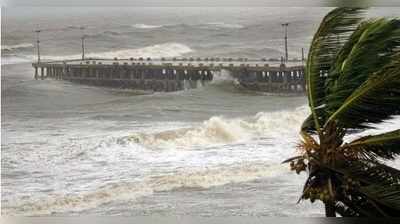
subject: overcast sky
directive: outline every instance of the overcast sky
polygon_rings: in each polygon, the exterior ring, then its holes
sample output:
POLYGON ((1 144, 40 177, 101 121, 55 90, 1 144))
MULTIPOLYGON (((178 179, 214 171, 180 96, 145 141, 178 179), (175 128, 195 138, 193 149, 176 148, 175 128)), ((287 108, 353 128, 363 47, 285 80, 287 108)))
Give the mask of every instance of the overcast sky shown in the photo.
POLYGON ((171 0, 0 0, 1 5, 10 6, 304 6, 334 6, 347 5, 351 4, 351 6, 357 5, 372 6, 400 6, 400 0, 244 0, 171 0))

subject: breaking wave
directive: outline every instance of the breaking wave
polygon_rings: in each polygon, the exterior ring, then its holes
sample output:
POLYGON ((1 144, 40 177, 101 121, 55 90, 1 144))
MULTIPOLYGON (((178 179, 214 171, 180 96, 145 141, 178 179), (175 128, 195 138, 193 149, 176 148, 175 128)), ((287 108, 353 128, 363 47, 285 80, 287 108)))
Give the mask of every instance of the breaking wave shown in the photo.
MULTIPOLYGON (((177 43, 164 43, 162 44, 158 44, 141 48, 120 50, 103 52, 91 53, 87 53, 86 56, 88 58, 109 58, 111 59, 116 57, 119 58, 142 57, 146 58, 147 57, 155 58, 166 57, 177 57, 194 51, 188 46, 183 44, 177 43)), ((27 60, 35 60, 37 56, 31 55, 29 56, 17 56, 11 57, 7 59, 7 63, 1 63, 4 64, 16 64, 24 62, 27 62, 27 60)), ((42 60, 61 60, 78 59, 82 56, 79 54, 74 55, 58 56, 45 55, 41 56, 42 60)))
POLYGON ((140 24, 135 24, 131 26, 138 29, 154 29, 164 27, 161 25, 156 25, 140 24))
POLYGON ((231 83, 235 84, 239 84, 239 81, 231 75, 230 71, 228 70, 222 69, 221 71, 217 72, 213 72, 213 79, 210 83, 215 85, 222 84, 228 83, 231 84, 231 83))
POLYGON ((1 45, 1 50, 3 51, 7 51, 23 49, 32 48, 34 47, 34 45, 30 43, 20 43, 22 44, 10 45, 1 45))
POLYGON ((219 116, 214 116, 194 127, 163 131, 156 133, 136 133, 128 137, 130 140, 143 145, 160 148, 182 148, 220 144, 226 144, 247 141, 255 138, 262 137, 281 138, 282 134, 297 132, 300 125, 309 112, 308 107, 300 107, 293 111, 261 112, 252 117, 246 118, 229 119, 219 116))
POLYGON ((6 55, 8 56, 2 56, 1 59, 1 65, 16 64, 24 63, 28 63, 32 61, 33 59, 33 57, 27 57, 11 55, 6 55))
POLYGON ((16 215, 46 215, 69 211, 77 212, 96 207, 103 204, 115 201, 127 201, 132 200, 158 192, 169 191, 182 188, 199 188, 206 189, 212 187, 219 186, 231 183, 237 183, 255 180, 255 179, 275 176, 286 171, 279 165, 267 165, 263 163, 244 163, 238 165, 218 167, 219 168, 208 168, 201 170, 188 171, 187 169, 173 174, 168 174, 145 177, 141 182, 121 183, 110 184, 94 191, 71 195, 56 195, 48 198, 37 200, 33 202, 21 202, 3 209, 2 213, 5 215, 9 214, 16 215))
MULTIPOLYGON (((154 58, 167 57, 176 57, 193 51, 191 48, 183 44, 177 43, 166 43, 162 44, 158 44, 142 48, 132 49, 127 49, 114 51, 91 53, 86 54, 86 57, 91 58, 115 58, 115 57, 119 58, 142 57, 150 57, 154 58)), ((69 56, 44 56, 45 59, 53 60, 74 59, 79 58, 81 55, 71 55, 69 56)))
POLYGON ((172 29, 177 28, 189 28, 198 29, 196 28, 202 29, 215 28, 222 29, 220 28, 231 29, 239 29, 244 28, 244 26, 240 24, 233 24, 221 22, 210 22, 210 23, 190 24, 183 23, 173 24, 158 25, 146 24, 135 24, 130 27, 132 27, 138 29, 156 29, 164 27, 167 27, 172 29))
POLYGON ((221 22, 213 22, 209 23, 204 24, 209 27, 225 28, 232 29, 239 29, 244 28, 244 26, 240 24, 232 24, 221 22))

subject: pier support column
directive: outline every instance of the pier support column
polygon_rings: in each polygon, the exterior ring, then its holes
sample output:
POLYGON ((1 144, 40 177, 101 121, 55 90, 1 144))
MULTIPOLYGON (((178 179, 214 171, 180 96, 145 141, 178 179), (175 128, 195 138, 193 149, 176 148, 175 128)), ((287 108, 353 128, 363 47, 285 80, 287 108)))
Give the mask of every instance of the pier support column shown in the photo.
POLYGON ((97 69, 94 70, 96 79, 97 81, 99 78, 99 70, 97 69))
POLYGON ((164 74, 163 80, 164 78, 163 87, 163 91, 166 92, 170 91, 169 88, 169 79, 171 75, 172 70, 169 68, 166 69, 166 74, 164 74))
POLYGON ((56 68, 56 77, 57 75, 58 79, 62 79, 61 72, 60 73, 60 68, 56 68))
POLYGON ((34 68, 35 70, 35 72, 34 77, 36 81, 38 78, 38 67, 36 66, 34 68))
POLYGON ((56 79, 60 79, 59 72, 58 73, 58 68, 56 67, 54 67, 54 71, 53 72, 56 78, 56 79))
POLYGON ((44 67, 40 67, 41 71, 41 78, 43 81, 44 77, 44 67))
POLYGON ((60 78, 60 79, 64 79, 64 78, 61 73, 60 70, 60 68, 57 68, 57 73, 60 78))
POLYGON ((52 77, 51 76, 51 69, 49 65, 48 67, 46 67, 45 79, 46 78, 52 77))
MULTIPOLYGON (((57 69, 58 75, 59 76, 61 77, 61 79, 65 79, 65 78, 61 72, 61 68, 59 68, 57 69)), ((67 74, 64 76, 69 76, 72 74, 67 74)))
POLYGON ((285 71, 282 71, 283 79, 283 90, 286 92, 288 92, 288 80, 289 72, 285 71))

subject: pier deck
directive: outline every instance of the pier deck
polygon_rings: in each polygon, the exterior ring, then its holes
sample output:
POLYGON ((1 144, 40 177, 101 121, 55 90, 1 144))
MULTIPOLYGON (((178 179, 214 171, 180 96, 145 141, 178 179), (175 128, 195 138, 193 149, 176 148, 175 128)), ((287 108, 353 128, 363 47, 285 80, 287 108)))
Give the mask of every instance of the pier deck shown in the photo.
POLYGON ((176 91, 188 88, 195 88, 199 85, 203 85, 213 80, 214 76, 224 70, 226 71, 244 87, 252 90, 276 93, 304 92, 305 89, 304 68, 301 61, 291 61, 283 64, 278 61, 254 60, 242 58, 238 59, 203 58, 159 59, 136 59, 132 58, 128 59, 93 59, 89 58, 85 60, 75 60, 49 61, 31 64, 35 70, 35 79, 41 79, 50 78, 70 81, 84 84, 157 91, 176 91))

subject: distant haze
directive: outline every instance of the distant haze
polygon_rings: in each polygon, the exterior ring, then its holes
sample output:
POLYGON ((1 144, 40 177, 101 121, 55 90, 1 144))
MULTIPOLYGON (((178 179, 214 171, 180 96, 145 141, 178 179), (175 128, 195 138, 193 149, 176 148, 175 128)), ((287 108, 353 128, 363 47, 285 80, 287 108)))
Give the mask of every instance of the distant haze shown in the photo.
POLYGON ((250 0, 245 1, 239 0, 205 0, 201 1, 195 0, 142 0, 138 1, 122 0, 107 1, 103 0, 68 0, 70 1, 62 0, 38 0, 34 1, 28 0, 2 0, 2 5, 32 6, 270 6, 291 6, 289 7, 298 6, 399 6, 399 0, 354 0, 350 1, 346 0, 327 0, 323 1, 317 0, 250 0))

